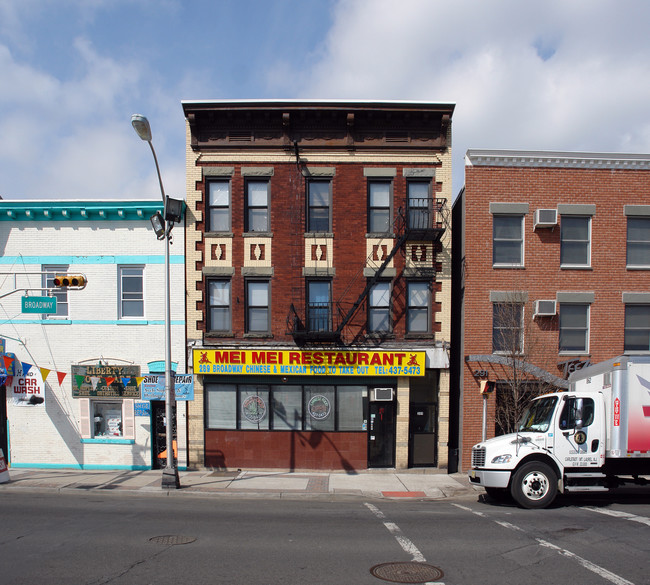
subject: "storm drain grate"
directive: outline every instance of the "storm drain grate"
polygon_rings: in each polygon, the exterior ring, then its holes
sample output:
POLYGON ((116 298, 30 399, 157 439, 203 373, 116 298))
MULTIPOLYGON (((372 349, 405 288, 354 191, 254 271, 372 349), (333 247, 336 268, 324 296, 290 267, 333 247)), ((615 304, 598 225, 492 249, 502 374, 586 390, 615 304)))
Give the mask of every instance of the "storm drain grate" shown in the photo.
POLYGON ((179 535, 164 535, 162 536, 156 536, 149 539, 149 541, 156 544, 167 545, 179 545, 186 544, 194 542, 197 538, 179 535))
POLYGON ((410 562, 393 562, 376 565, 370 569, 371 574, 380 579, 396 583, 424 583, 438 580, 445 575, 438 567, 422 563, 410 562))

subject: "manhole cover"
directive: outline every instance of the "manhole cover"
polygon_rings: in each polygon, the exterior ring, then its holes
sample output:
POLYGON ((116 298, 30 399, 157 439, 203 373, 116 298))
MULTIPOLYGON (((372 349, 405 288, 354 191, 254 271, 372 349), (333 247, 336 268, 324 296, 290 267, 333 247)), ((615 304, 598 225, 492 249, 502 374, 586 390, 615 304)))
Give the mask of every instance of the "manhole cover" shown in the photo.
POLYGON ((149 541, 156 544, 167 545, 179 545, 186 544, 194 542, 197 538, 179 535, 165 535, 163 536, 156 536, 149 539, 149 541))
POLYGON ((424 563, 408 562, 393 562, 376 565, 370 569, 372 575, 383 580, 398 583, 423 583, 438 580, 444 576, 444 573, 436 567, 424 563))

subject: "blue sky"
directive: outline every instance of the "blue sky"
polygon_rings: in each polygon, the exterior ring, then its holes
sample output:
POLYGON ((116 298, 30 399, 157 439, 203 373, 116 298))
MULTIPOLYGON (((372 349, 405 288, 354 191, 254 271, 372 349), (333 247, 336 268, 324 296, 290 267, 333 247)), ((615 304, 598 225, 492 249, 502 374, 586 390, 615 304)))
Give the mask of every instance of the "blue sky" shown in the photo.
POLYGON ((489 148, 650 153, 650 3, 645 0, 547 0, 538 3, 515 0, 83 0, 0 0, 0 195, 6 199, 158 198, 159 192, 151 153, 129 126, 131 114, 140 113, 149 117, 167 193, 182 198, 185 187, 185 130, 181 100, 286 98, 427 100, 457 103, 453 120, 454 194, 463 186, 463 155, 468 148, 489 148))

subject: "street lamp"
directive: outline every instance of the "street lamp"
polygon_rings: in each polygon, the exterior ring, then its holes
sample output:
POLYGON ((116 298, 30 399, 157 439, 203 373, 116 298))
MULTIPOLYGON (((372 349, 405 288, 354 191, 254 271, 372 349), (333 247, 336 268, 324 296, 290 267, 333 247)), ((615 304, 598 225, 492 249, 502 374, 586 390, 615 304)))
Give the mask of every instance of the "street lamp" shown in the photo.
POLYGON ((154 158, 162 198, 164 206, 164 219, 157 213, 151 218, 157 237, 165 240, 165 406, 166 428, 166 462, 162 477, 162 488, 180 488, 180 483, 177 466, 174 459, 173 440, 172 398, 174 389, 172 385, 171 356, 171 328, 170 305, 170 247, 171 231, 175 222, 180 221, 179 204, 182 210, 182 202, 169 198, 165 194, 157 158, 152 142, 152 135, 149 121, 145 116, 134 114, 131 120, 132 125, 140 138, 148 143, 154 158))

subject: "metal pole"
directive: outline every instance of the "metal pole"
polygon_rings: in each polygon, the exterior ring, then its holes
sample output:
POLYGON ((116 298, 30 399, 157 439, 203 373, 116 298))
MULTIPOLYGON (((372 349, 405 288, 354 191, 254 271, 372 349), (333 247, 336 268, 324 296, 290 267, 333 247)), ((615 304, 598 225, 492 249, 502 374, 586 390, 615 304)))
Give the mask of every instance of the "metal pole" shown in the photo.
POLYGON ((483 395, 483 411, 482 416, 483 414, 482 423, 482 442, 486 442, 487 432, 487 401, 488 397, 487 393, 483 395))

